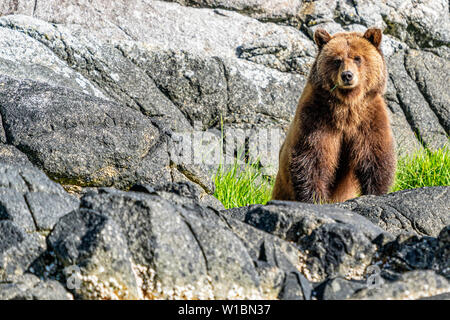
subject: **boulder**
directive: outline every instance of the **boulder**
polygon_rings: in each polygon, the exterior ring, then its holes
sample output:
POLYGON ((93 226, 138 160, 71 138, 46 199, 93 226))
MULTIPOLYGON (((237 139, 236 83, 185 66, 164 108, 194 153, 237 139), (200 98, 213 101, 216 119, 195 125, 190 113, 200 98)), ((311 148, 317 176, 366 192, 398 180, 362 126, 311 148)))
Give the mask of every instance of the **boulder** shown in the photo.
MULTIPOLYGON (((251 206, 246 209, 246 213, 232 209, 230 215, 243 218, 244 222, 280 238, 295 243, 300 252, 302 262, 299 266, 300 271, 311 281, 322 281, 328 277, 340 275, 344 277, 353 278, 362 277, 366 268, 371 262, 377 246, 371 242, 384 231, 363 217, 350 211, 318 205, 291 202, 271 201, 265 206, 251 206)), ((223 211, 223 215, 227 215, 227 211, 223 211)))
POLYGON ((13 145, 24 152, 34 164, 43 169, 52 179, 64 184, 70 184, 82 186, 111 186, 126 187, 143 180, 155 183, 159 181, 170 181, 168 170, 168 155, 159 150, 164 147, 157 129, 149 119, 145 118, 135 110, 122 108, 115 103, 90 96, 62 87, 55 87, 29 80, 18 81, 3 76, 0 80, 0 97, 2 101, 0 111, 8 143, 13 145))
POLYGON ((83 197, 81 206, 112 218, 118 224, 126 238, 137 274, 140 279, 144 298, 223 298, 254 298, 261 297, 258 278, 251 259, 242 243, 210 209, 194 210, 188 205, 183 207, 169 202, 158 196, 143 193, 125 192, 104 189, 98 194, 88 194, 83 197))
POLYGON ((450 224, 450 211, 449 196, 450 187, 445 186, 443 187, 427 187, 409 190, 400 191, 381 196, 364 196, 353 199, 346 202, 330 206, 347 209, 365 217, 388 232, 397 235, 401 233, 413 233, 420 236, 426 235, 436 237, 445 226, 450 224))
POLYGON ((213 177, 219 166, 226 169, 236 159, 258 161, 267 176, 277 171, 279 147, 294 113, 317 49, 312 39, 314 31, 324 27, 330 32, 363 31, 371 25, 384 29, 382 49, 388 65, 387 106, 399 155, 410 154, 425 147, 433 149, 448 145, 449 124, 448 107, 449 16, 448 1, 368 1, 233 0, 109 1, 5 0, 0 3, 0 299, 12 299, 434 299, 449 298, 449 222, 448 187, 430 187, 379 196, 365 196, 330 206, 278 201, 227 210, 212 195, 215 189, 213 177))
POLYGON ((16 225, 21 227, 27 232, 35 232, 33 231, 47 232, 51 230, 60 217, 78 207, 79 203, 77 199, 66 193, 62 187, 48 178, 43 172, 29 165, 11 164, 7 164, 0 162, 0 220, 12 221, 16 225))
POLYGON ((425 236, 426 237, 420 237, 402 234, 397 237, 394 241, 386 243, 381 249, 379 253, 379 260, 382 261, 382 277, 389 279, 397 279, 404 271, 421 270, 432 270, 450 280, 450 265, 449 261, 450 251, 450 239, 449 235, 450 225, 441 230, 437 238, 425 236))
POLYGON ((140 297, 130 255, 125 238, 116 223, 110 218, 89 210, 81 209, 70 213, 61 218, 47 238, 49 249, 55 256, 57 261, 61 264, 63 276, 66 282, 66 286, 71 289, 77 298, 86 299, 136 299, 140 297))

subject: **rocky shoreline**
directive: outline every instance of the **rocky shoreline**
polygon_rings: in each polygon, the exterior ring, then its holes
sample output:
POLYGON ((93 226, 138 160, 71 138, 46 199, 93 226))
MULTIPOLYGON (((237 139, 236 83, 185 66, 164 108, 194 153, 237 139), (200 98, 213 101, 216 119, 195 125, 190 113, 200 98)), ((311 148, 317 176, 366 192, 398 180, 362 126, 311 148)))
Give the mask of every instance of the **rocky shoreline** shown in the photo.
POLYGON ((109 188, 98 188, 88 191, 79 199, 65 192, 59 184, 53 182, 35 167, 2 163, 0 183, 0 299, 282 299, 415 299, 448 294, 450 271, 449 187, 433 187, 403 191, 379 197, 367 196, 336 205, 319 205, 274 201, 264 206, 258 205, 219 211, 210 206, 201 205, 194 185, 189 182, 175 183, 160 191, 137 184, 131 192, 109 188), (425 200, 427 209, 416 205, 425 200))

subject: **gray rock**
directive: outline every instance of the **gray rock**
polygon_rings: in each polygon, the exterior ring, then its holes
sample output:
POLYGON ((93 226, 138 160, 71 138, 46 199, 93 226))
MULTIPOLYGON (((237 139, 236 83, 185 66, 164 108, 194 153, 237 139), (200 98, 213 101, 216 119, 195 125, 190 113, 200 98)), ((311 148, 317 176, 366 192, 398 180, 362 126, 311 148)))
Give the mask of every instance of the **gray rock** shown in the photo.
POLYGON ((0 162, 1 162, 9 164, 19 164, 23 165, 32 166, 32 164, 28 159, 26 155, 13 146, 0 143, 0 162))
POLYGON ((66 193, 61 186, 53 182, 42 172, 34 167, 14 164, 6 164, 0 162, 0 219, 12 221, 23 228, 28 232, 39 231, 50 231, 59 218, 69 212, 78 207, 78 200, 66 193))
POLYGON ((339 223, 351 225, 356 227, 367 237, 373 239, 384 232, 382 229, 376 226, 368 220, 360 215, 347 210, 343 210, 332 206, 309 204, 297 202, 281 201, 271 201, 265 206, 251 206, 245 217, 245 222, 257 228, 275 235, 281 238, 296 242, 302 237, 306 235, 310 235, 315 229, 326 223, 339 223))
POLYGON ((189 206, 180 207, 154 195, 130 192, 127 193, 103 189, 97 194, 87 194, 82 200, 82 206, 113 218, 122 229, 128 243, 135 267, 142 282, 143 297, 151 298, 241 298, 260 297, 258 278, 251 259, 242 243, 226 226, 212 210, 193 211, 189 206))
POLYGON ((428 47, 444 45, 448 45, 450 40, 449 11, 449 6, 448 1, 442 0, 427 0, 417 3, 411 0, 406 1, 391 1, 385 4, 391 9, 382 17, 387 26, 385 32, 390 34, 409 44, 411 46, 428 47))
POLYGON ((450 300, 450 293, 442 293, 444 294, 433 295, 435 296, 426 297, 418 299, 419 300, 450 300))
POLYGON ((344 300, 352 296, 356 291, 366 288, 366 282, 362 281, 347 280, 339 277, 336 278, 328 279, 315 288, 315 296, 320 300, 344 300))
MULTIPOLYGON (((450 134, 450 110, 448 104, 450 100, 450 95, 445 84, 450 83, 450 60, 442 58, 431 52, 414 50, 410 50, 405 58, 405 63, 406 69, 418 86, 421 92, 427 101, 430 107, 438 117, 441 125, 445 129, 447 134, 450 134)), ((444 50, 450 51, 447 47, 443 47, 444 50)))
POLYGON ((419 238, 416 236, 409 237, 405 235, 399 235, 395 241, 386 244, 380 251, 381 259, 383 263, 381 275, 385 278, 392 280, 397 278, 406 271, 433 269, 435 262, 442 262, 441 256, 436 253, 439 246, 439 242, 436 238, 428 237, 419 238))
POLYGON ((27 234, 24 229, 16 225, 14 222, 10 221, 0 220, 0 281, 8 281, 13 277, 22 275, 30 266, 34 260, 38 258, 40 254, 44 252, 46 247, 44 238, 36 234, 27 234))
POLYGON ((86 299, 136 299, 140 296, 131 260, 126 241, 119 228, 112 219, 92 211, 83 209, 69 213, 60 219, 47 239, 49 249, 53 251, 57 259, 62 265, 68 288, 73 290, 74 294, 79 298, 86 299))
POLYGON ((147 185, 136 185, 131 188, 130 191, 141 192, 157 195, 171 202, 181 205, 187 204, 196 205, 208 206, 217 210, 223 210, 224 208, 223 204, 218 199, 211 195, 206 193, 199 185, 186 181, 183 182, 173 183, 163 186, 158 186, 154 187, 147 185))
MULTIPOLYGON (((300 250, 303 261, 299 269, 310 281, 321 281, 330 276, 335 276, 339 275, 350 278, 357 278, 363 275, 366 266, 370 264, 375 253, 376 248, 372 241, 384 231, 377 227, 361 216, 352 212, 324 206, 290 202, 272 201, 265 206, 255 206, 248 211, 245 216, 245 222, 259 229, 289 241, 294 241, 300 250)), ((222 212, 226 215, 227 211, 222 212)))
POLYGON ((339 204, 333 206, 350 210, 365 217, 388 232, 396 235, 406 232, 411 232, 417 235, 426 235, 436 237, 443 228, 450 223, 450 218, 449 193, 450 187, 426 187, 412 190, 405 190, 378 197, 372 196, 364 196, 339 204))
POLYGON ((432 268, 450 280, 450 226, 446 226, 440 233, 438 237, 438 248, 435 255, 432 268))
MULTIPOLYGON (((113 45, 102 45, 97 38, 93 38, 90 32, 86 31, 80 36, 83 31, 78 29, 70 30, 28 17, 22 16, 2 17, 0 24, 6 28, 11 28, 25 34, 43 47, 54 55, 62 60, 62 64, 68 63, 71 68, 79 72, 65 77, 72 78, 87 78, 104 92, 106 96, 122 104, 154 117, 170 128, 181 130, 185 130, 190 127, 183 115, 157 87, 152 79, 142 70, 136 66, 124 56, 122 52, 113 45), (71 32, 77 33, 72 36, 71 32)), ((47 67, 39 61, 33 61, 32 68, 41 69, 47 67)), ((51 85, 64 85, 64 83, 52 81, 51 85)), ((39 77, 35 80, 41 81, 47 80, 39 77)), ((14 67, 14 77, 18 72, 14 67)), ((122 33, 117 27, 118 32, 122 33)))
POLYGON ((296 271, 296 272, 287 273, 284 280, 283 287, 279 295, 279 299, 284 300, 305 300, 310 298, 304 298, 310 296, 311 292, 311 287, 305 277, 300 273, 296 271), (305 287, 307 288, 305 291, 305 287))
POLYGON ((54 87, 31 81, 15 81, 10 78, 3 77, 0 81, 0 96, 3 102, 0 109, 8 141, 26 154, 32 162, 41 168, 53 179, 61 183, 85 186, 96 186, 111 185, 126 187, 140 181, 152 182, 170 179, 168 169, 164 167, 164 159, 159 159, 158 148, 159 133, 149 120, 136 111, 122 108, 116 104, 61 87, 54 87), (159 176, 153 174, 159 168, 159 176))
POLYGON ((253 261, 260 280, 260 287, 265 298, 292 299, 309 300, 311 297, 312 289, 311 285, 305 277, 298 271, 302 269, 303 260, 301 259, 302 253, 292 244, 277 237, 252 227, 245 223, 231 217, 230 210, 225 210, 221 216, 233 232, 241 239, 253 261))
POLYGON ((5 28, 0 28, 0 74, 6 75, 16 79, 30 79, 47 83, 51 85, 68 87, 97 97, 105 97, 101 90, 80 74, 71 69, 65 62, 59 59, 57 55, 44 45, 38 41, 18 31, 5 28))
POLYGON ((434 296, 450 292, 450 284, 448 280, 432 271, 427 270, 405 272, 399 279, 393 282, 386 282, 377 288, 367 288, 359 291, 349 298, 353 300, 406 300, 417 299, 434 296))
POLYGON ((24 274, 8 281, 9 282, 0 282, 0 300, 72 300, 73 296, 68 292, 65 289, 59 282, 52 280, 43 281, 31 274, 24 274))
POLYGON ((449 236, 450 225, 441 231, 437 238, 429 237, 420 237, 402 234, 397 237, 394 241, 386 243, 380 250, 378 259, 381 264, 381 274, 384 278, 392 280, 400 277, 400 275, 406 271, 419 270, 432 270, 450 280, 450 245, 449 236))
POLYGON ((448 142, 447 134, 440 124, 439 119, 430 107, 427 101, 420 92, 417 85, 405 69, 405 58, 404 53, 400 52, 391 56, 387 61, 389 68, 389 74, 395 89, 399 103, 405 114, 407 120, 417 135, 418 135, 425 145, 433 149, 445 146, 448 142))
MULTIPOLYGON (((277 57, 271 55, 263 57, 258 54, 259 63, 280 67, 282 71, 288 68, 304 68, 302 60, 312 62, 313 45, 306 37, 291 28, 285 28, 270 24, 262 24, 254 20, 229 12, 225 12, 226 18, 209 10, 197 10, 159 2, 144 3, 136 1, 131 3, 123 4, 116 3, 116 8, 112 13, 109 7, 99 3, 95 10, 91 7, 76 6, 68 12, 58 4, 50 2, 46 7, 49 11, 56 10, 52 15, 41 12, 34 16, 46 19, 55 19, 62 23, 77 20, 83 27, 55 27, 38 20, 22 17, 5 17, 1 19, 0 25, 20 30, 44 43, 50 48, 63 60, 68 60, 73 67, 116 99, 125 104, 147 110, 155 110, 147 114, 155 116, 162 115, 166 118, 179 119, 171 122, 180 122, 180 111, 172 106, 172 102, 183 112, 189 112, 188 119, 197 113, 196 119, 203 121, 204 125, 219 124, 219 114, 213 110, 225 111, 227 95, 225 81, 222 63, 233 64, 237 61, 236 53, 237 47, 245 47, 247 43, 254 48, 263 42, 273 47, 279 47, 280 41, 288 45, 277 57), (122 20, 135 10, 146 12, 142 22, 138 17, 122 20), (203 110, 215 118, 199 116, 197 110, 203 110), (178 86, 168 86, 167 77, 178 86), (86 10, 79 16, 75 16, 78 9, 86 10), (195 108, 187 108, 197 99, 195 108), (272 34, 271 39, 265 40, 267 34, 272 34), (273 59, 279 60, 278 64, 271 63, 273 59), (156 105, 156 111, 154 106, 148 106, 149 102, 156 105), (182 101, 190 102, 185 106, 182 101), (161 62, 155 65, 151 61, 161 62), (130 80, 130 74, 136 77, 130 80), (140 29, 146 24, 145 30, 140 29), (122 25, 126 20, 128 25, 122 25), (209 21, 206 26, 203 21, 209 21)), ((292 78, 289 74, 274 73, 273 81, 277 82, 277 77, 292 78)), ((271 71, 263 68, 264 72, 257 72, 258 78, 265 79, 264 73, 271 71)), ((265 100, 269 101, 271 92, 264 92, 265 100)), ((252 69, 253 64, 244 64, 247 69, 252 69)), ((250 84, 258 79, 248 78, 250 84)), ((277 103, 283 105, 284 99, 277 103)), ((186 126, 176 128, 185 130, 186 126)))
POLYGON ((169 2, 176 2, 184 6, 203 7, 235 11, 265 22, 271 22, 296 26, 300 25, 300 10, 302 9, 304 1, 298 0, 268 0, 264 1, 256 0, 165 0, 169 2))
POLYGON ((413 155, 418 152, 422 151, 423 147, 417 138, 409 123, 401 106, 395 89, 391 79, 388 79, 387 91, 385 96, 388 108, 388 112, 390 120, 390 123, 394 137, 397 155, 402 156, 409 155, 413 155))

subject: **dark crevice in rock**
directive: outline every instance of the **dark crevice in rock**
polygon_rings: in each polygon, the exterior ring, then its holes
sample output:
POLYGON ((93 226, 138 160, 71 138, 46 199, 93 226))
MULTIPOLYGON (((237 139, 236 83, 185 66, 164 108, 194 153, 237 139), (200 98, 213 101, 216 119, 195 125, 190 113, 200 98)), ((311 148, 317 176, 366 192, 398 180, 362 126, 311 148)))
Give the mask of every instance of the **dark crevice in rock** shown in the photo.
POLYGON ((8 145, 12 145, 10 135, 8 135, 7 130, 6 131, 7 127, 4 118, 4 113, 2 113, 2 108, 0 104, 0 143, 4 143, 8 145), (1 140, 5 139, 4 140, 4 141, 1 140))
POLYGON ((212 193, 212 190, 207 186, 203 183, 202 179, 200 179, 188 169, 184 168, 184 166, 177 164, 172 161, 170 161, 170 167, 175 170, 179 172, 190 181, 198 185, 208 194, 212 193))
POLYGON ((34 3, 32 15, 33 18, 35 16, 36 8, 37 10, 38 0, 35 0, 34 3))
POLYGON ((39 231, 38 224, 36 220, 36 218, 34 214, 30 204, 27 198, 26 194, 22 196, 29 212, 32 218, 34 225, 36 231, 39 231))
MULTIPOLYGON (((226 87, 226 93, 227 95, 226 100, 226 104, 227 112, 228 112, 230 104, 230 94, 231 96, 230 89, 230 77, 229 72, 224 61, 220 58, 215 56, 213 59, 216 60, 219 65, 220 66, 224 76, 226 87)), ((223 114, 222 117, 224 116, 223 114)))
POLYGON ((214 289, 213 282, 212 284, 210 273, 209 275, 210 268, 207 256, 201 243, 197 236, 196 232, 194 230, 191 225, 184 216, 180 213, 179 215, 185 224, 188 228, 193 237, 196 242, 204 260, 207 276, 208 282, 213 289, 214 289))

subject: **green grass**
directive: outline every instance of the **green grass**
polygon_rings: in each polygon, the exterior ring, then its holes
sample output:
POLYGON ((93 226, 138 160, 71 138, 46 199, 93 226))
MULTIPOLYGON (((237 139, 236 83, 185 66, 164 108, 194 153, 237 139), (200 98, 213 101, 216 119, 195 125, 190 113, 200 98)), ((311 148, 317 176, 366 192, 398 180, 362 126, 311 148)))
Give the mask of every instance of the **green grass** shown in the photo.
POLYGON ((450 185, 450 152, 448 148, 445 148, 432 151, 426 149, 411 156, 403 156, 398 159, 395 181, 394 185, 391 190, 393 192, 401 190, 430 186, 446 186, 450 185))
MULTIPOLYGON (((215 176, 216 191, 214 195, 223 203, 226 208, 240 207, 252 204, 266 204, 270 199, 274 181, 274 177, 265 177, 257 163, 240 166, 236 160, 233 165, 226 169, 220 166, 215 176)), ((435 151, 425 150, 410 156, 403 156, 398 159, 397 168, 394 186, 391 188, 391 192, 408 189, 430 186, 446 186, 450 185, 450 152, 448 148, 444 148, 435 151)))
POLYGON ((220 166, 216 174, 215 179, 216 190, 214 196, 220 200, 226 208, 240 207, 252 204, 265 204, 270 200, 273 183, 271 178, 264 176, 258 163, 246 164, 242 166, 236 161, 229 168, 225 169, 224 167, 220 166))

